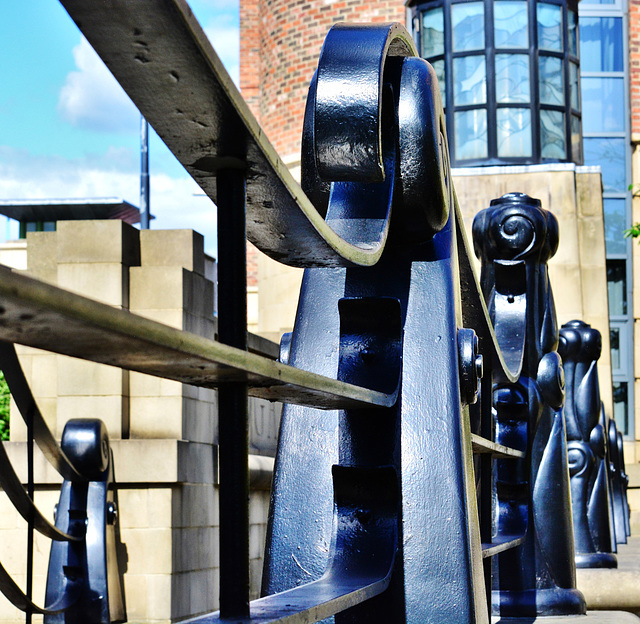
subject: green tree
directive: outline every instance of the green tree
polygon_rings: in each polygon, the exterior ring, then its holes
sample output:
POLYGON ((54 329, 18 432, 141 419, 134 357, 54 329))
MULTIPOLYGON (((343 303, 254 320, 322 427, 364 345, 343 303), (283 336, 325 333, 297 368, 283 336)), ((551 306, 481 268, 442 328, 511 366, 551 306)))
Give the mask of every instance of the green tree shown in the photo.
MULTIPOLYGON (((624 237, 639 238, 640 236, 640 222, 633 224, 631 228, 624 230, 624 237)), ((629 184, 628 189, 630 191, 632 191, 632 197, 636 198, 640 196, 640 185, 635 184, 629 184)))
POLYGON ((0 439, 4 441, 9 439, 9 422, 10 400, 10 394, 8 385, 3 374, 0 370, 0 439))

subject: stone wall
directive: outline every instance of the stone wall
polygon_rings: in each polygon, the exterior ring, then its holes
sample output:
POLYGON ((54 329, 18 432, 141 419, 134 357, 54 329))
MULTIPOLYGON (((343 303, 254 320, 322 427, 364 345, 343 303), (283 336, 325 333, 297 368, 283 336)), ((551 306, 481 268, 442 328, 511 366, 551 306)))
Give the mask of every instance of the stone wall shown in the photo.
MULTIPOLYGON (((99 417, 107 424, 113 446, 120 534, 119 551, 129 623, 168 623, 217 609, 219 585, 218 560, 219 523, 218 518, 217 416, 216 392, 20 346, 20 359, 43 414, 58 439, 68 418, 99 417)), ((59 222, 57 232, 29 233, 27 243, 28 273, 41 279, 163 323, 213 339, 216 331, 215 312, 214 262, 204 254, 202 236, 192 231, 139 231, 121 221, 59 222)), ((273 462, 279 422, 279 405, 252 399, 250 405, 252 488, 250 507, 251 598, 258 597, 269 499, 269 472, 273 462)), ((26 549, 26 525, 3 495, 0 499, 0 561, 24 588, 26 549)), ((44 514, 51 518, 61 479, 36 450, 36 501, 44 514)), ((26 481, 26 431, 16 407, 12 404, 10 456, 22 478, 26 481)), ((43 605, 50 540, 36 536, 34 600, 43 605)), ((0 622, 24 622, 24 616, 0 596, 0 622)), ((276 356, 278 347, 252 336, 250 346, 276 356)))
MULTIPOLYGON (((491 199, 513 191, 524 192, 541 200, 543 208, 551 210, 559 220, 560 240, 558 252, 548 263, 559 321, 563 323, 576 318, 581 318, 601 331, 603 339, 603 353, 598 365, 603 399, 610 413, 612 405, 606 274, 601 183, 599 170, 569 164, 512 167, 480 167, 453 170, 453 179, 469 242, 473 219, 479 210, 488 206, 491 199)), ((294 322, 302 271, 281 265, 261 254, 259 268, 259 332, 276 341, 283 332, 290 331, 294 322)), ((628 462, 634 462, 632 454, 628 462)))

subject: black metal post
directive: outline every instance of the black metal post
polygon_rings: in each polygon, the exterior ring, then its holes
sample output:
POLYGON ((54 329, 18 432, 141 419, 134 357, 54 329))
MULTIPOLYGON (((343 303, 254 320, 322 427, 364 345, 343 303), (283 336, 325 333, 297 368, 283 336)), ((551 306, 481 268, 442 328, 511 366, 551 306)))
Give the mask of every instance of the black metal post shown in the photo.
MULTIPOLYGON (((247 389, 247 383, 229 383, 220 387, 218 395, 219 415, 220 530, 220 611, 223 618, 249 617, 249 570, 248 513, 249 491, 247 389)), ((227 169, 217 172, 218 240, 218 281, 219 293, 218 338, 220 342, 242 349, 247 349, 245 180, 244 171, 227 169)))
MULTIPOLYGON (((32 501, 35 499, 34 475, 34 452, 33 405, 28 412, 26 421, 27 429, 27 492, 32 501)), ((27 545, 26 597, 30 602, 33 598, 33 567, 34 545, 34 518, 32 509, 29 514, 28 522, 27 545)), ((25 614, 25 624, 31 624, 32 620, 32 614, 28 609, 25 614)))
POLYGON ((140 189, 141 229, 149 229, 150 221, 150 191, 149 168, 148 130, 148 123, 145 118, 141 116, 140 143, 141 141, 141 166, 140 189))

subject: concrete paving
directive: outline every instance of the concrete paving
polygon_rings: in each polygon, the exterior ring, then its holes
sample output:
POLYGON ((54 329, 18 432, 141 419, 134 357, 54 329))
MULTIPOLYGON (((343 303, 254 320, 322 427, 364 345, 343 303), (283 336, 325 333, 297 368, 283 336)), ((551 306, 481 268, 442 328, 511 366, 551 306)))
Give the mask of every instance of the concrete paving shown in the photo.
POLYGON ((569 616, 506 618, 492 617, 492 624, 640 624, 640 562, 640 536, 631 536, 626 544, 618 545, 618 568, 614 570, 600 569, 577 569, 577 584, 587 600, 588 614, 583 616, 569 616))
POLYGON ((628 543, 618 545, 618 569, 577 569, 577 585, 585 596, 589 610, 624 610, 640 614, 640 536, 633 536, 628 539, 628 543))
POLYGON ((492 624, 531 624, 535 623, 540 624, 640 624, 640 619, 631 613, 623 611, 593 611, 583 616, 559 616, 519 618, 492 618, 492 624))

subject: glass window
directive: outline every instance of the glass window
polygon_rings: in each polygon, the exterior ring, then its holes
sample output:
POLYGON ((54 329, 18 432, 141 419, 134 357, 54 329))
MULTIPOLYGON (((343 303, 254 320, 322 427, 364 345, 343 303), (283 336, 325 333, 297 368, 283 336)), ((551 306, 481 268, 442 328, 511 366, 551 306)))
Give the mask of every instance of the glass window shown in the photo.
POLYGON ((54 221, 44 221, 42 224, 42 231, 47 232, 51 232, 56 231, 56 222, 54 221))
POLYGON ((584 115, 584 133, 613 132, 624 132, 625 128, 624 104, 625 99, 623 78, 586 77, 582 78, 582 95, 584 115))
POLYGON ((494 43, 496 48, 528 48, 529 43, 527 2, 515 1, 496 1, 494 4, 494 35, 495 39, 494 43))
POLYGON ((611 362, 611 366, 613 370, 618 370, 621 368, 620 345, 620 328, 616 327, 617 328, 611 327, 610 330, 610 340, 611 362))
POLYGON ((581 67, 582 71, 623 71, 624 67, 623 58, 623 41, 622 18, 614 17, 580 17, 580 45, 581 67))
POLYGON ((459 111, 455 113, 455 155, 457 160, 461 160, 482 158, 486 158, 488 153, 487 134, 487 115, 485 109, 476 109, 465 111, 459 111))
POLYGON ((610 316, 622 316, 627 314, 627 290, 626 267, 626 260, 620 260, 608 259, 606 263, 607 267, 607 280, 608 288, 609 310, 610 316))
POLYGON ((562 159, 566 158, 565 132, 564 119, 564 113, 558 111, 546 110, 540 110, 540 127, 541 157, 551 159, 562 159))
POLYGON ((579 163, 583 162, 581 121, 579 117, 575 115, 571 115, 571 144, 572 152, 571 156, 573 161, 579 163))
POLYGON ((421 34, 422 42, 422 56, 427 59, 433 56, 444 54, 444 28, 443 9, 441 7, 422 12, 422 30, 421 34))
POLYGON ((584 151, 584 161, 586 165, 599 165, 602 170, 602 179, 605 192, 626 192, 627 190, 625 163, 626 143, 624 138, 612 138, 586 137, 583 139, 584 151))
POLYGON ((627 254, 626 241, 624 237, 624 230, 627 229, 626 204, 626 200, 622 198, 606 198, 603 200, 604 208, 604 221, 606 250, 607 254, 627 254))
POLYGON ((562 6, 539 2, 537 6, 537 17, 538 45, 540 49, 558 51, 562 51, 563 47, 562 24, 562 6))
POLYGON ((505 103, 530 102, 530 87, 529 56, 524 54, 497 54, 495 58, 496 90, 496 99, 498 103, 505 103))
POLYGON ((481 104, 486 102, 486 68, 485 57, 481 55, 453 58, 454 98, 454 103, 456 106, 476 104, 481 104))
POLYGON ((34 232, 38 231, 38 223, 36 222, 26 222, 26 232, 34 232))
POLYGON ((484 7, 482 2, 463 2, 452 5, 451 12, 453 34, 452 39, 452 47, 454 52, 462 51, 483 49, 485 46, 484 23, 484 7))
POLYGON ((446 101, 445 62, 444 60, 440 60, 431 62, 437 76, 441 94, 443 106, 446 107, 446 101))
POLYGON ((571 62, 569 63, 570 73, 570 83, 571 105, 572 109, 579 111, 580 109, 580 83, 578 65, 575 63, 571 62))
POLYGON ((623 434, 624 435, 629 435, 628 408, 628 384, 625 382, 615 382, 613 385, 613 403, 614 419, 618 427, 623 434))
POLYGON ((498 157, 526 157, 532 155, 531 111, 527 108, 499 108, 497 111, 497 131, 498 153, 498 157))
POLYGON ((579 55, 578 54, 578 17, 575 11, 568 10, 568 39, 569 53, 575 56, 579 55))
POLYGON ((545 56, 540 56, 539 61, 539 76, 540 98, 541 104, 547 104, 565 106, 564 93, 564 85, 562 67, 562 61, 560 58, 545 56))

